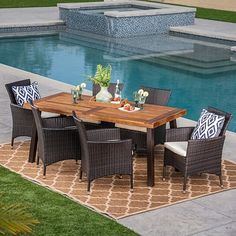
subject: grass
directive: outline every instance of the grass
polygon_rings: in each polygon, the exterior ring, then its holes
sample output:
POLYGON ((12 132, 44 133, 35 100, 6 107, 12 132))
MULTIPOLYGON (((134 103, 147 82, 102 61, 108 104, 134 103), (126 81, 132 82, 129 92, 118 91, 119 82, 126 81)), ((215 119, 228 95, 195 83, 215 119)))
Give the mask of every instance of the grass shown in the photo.
POLYGON ((20 203, 27 207, 28 211, 32 213, 32 215, 40 221, 40 224, 34 226, 32 235, 43 236, 52 236, 56 235, 65 236, 80 235, 87 236, 100 235, 105 236, 128 235, 132 236, 137 234, 112 220, 90 210, 62 196, 47 189, 32 183, 24 179, 19 175, 12 172, 0 166, 0 185, 1 203, 6 204, 20 203))
POLYGON ((4 8, 21 7, 43 7, 56 6, 58 2, 59 3, 64 3, 81 2, 86 2, 103 1, 101 0, 0 0, 0 8, 4 8))
POLYGON ((201 8, 197 8, 197 10, 196 17, 199 18, 214 20, 229 22, 236 23, 236 12, 230 11, 219 10, 211 9, 201 8))

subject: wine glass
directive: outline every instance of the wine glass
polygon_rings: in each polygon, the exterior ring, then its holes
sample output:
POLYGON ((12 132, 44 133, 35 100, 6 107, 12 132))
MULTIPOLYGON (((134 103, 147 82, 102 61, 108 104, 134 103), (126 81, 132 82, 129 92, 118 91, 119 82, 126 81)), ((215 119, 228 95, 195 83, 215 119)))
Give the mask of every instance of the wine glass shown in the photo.
POLYGON ((72 100, 75 105, 77 102, 77 90, 73 88, 71 90, 72 100))
POLYGON ((134 101, 135 103, 135 107, 138 107, 139 99, 139 95, 137 91, 136 90, 133 94, 134 101))
POLYGON ((143 105, 144 105, 146 100, 146 96, 140 96, 139 99, 138 104, 139 102, 139 107, 142 111, 143 109, 143 105))

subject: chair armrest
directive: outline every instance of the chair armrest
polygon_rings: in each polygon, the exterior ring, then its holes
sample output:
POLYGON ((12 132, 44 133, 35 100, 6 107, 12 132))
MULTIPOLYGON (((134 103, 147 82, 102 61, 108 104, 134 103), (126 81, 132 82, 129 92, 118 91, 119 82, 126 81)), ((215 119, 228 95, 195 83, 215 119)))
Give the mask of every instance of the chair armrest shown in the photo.
POLYGON ((217 161, 217 157, 221 159, 223 147, 225 139, 225 136, 221 136, 219 137, 207 139, 194 140, 190 140, 188 141, 187 154, 187 159, 194 161, 200 162, 201 160, 205 160, 213 158, 217 161))
POLYGON ((188 141, 189 140, 194 129, 194 127, 182 127, 178 128, 168 129, 166 131, 166 141, 169 142, 186 141, 188 141))
POLYGON ((11 103, 10 106, 12 111, 15 112, 21 112, 27 114, 25 113, 31 114, 32 114, 32 113, 31 109, 27 109, 23 107, 16 104, 11 103))
POLYGON ((43 127, 48 128, 60 128, 71 127, 75 127, 75 125, 74 121, 72 117, 63 116, 61 117, 55 117, 42 119, 43 121, 43 127))
POLYGON ((78 132, 76 126, 71 126, 69 127, 62 128, 58 127, 44 128, 43 129, 42 128, 43 132, 56 132, 63 131, 61 132, 65 131, 65 132, 69 131, 67 132, 74 131, 78 132))
POLYGON ((120 129, 116 128, 107 128, 109 129, 104 129, 88 130, 87 132, 88 140, 91 141, 101 141, 116 140, 120 140, 120 129))

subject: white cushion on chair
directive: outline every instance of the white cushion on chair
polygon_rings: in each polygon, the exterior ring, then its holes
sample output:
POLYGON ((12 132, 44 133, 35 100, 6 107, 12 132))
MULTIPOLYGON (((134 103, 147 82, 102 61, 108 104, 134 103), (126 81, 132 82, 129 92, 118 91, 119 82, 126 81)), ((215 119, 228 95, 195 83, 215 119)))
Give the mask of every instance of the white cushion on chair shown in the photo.
POLYGON ((177 154, 177 155, 186 156, 187 149, 188 143, 187 141, 184 141, 180 142, 166 142, 164 143, 164 147, 177 154))
POLYGON ((59 117, 60 115, 61 114, 47 112, 42 112, 41 115, 42 118, 48 118, 59 117))
POLYGON ((82 118, 83 122, 86 122, 96 124, 102 124, 100 123, 102 122, 98 121, 87 119, 82 118))
POLYGON ((120 128, 132 130, 141 132, 145 132, 143 133, 147 132, 147 128, 143 127, 133 126, 122 124, 117 123, 116 122, 115 127, 120 128))

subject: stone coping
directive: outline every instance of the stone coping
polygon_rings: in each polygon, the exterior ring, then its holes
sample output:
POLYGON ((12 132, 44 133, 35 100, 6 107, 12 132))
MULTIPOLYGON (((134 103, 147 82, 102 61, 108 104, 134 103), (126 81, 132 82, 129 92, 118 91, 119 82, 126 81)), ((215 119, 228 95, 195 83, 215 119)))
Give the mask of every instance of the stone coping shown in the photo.
POLYGON ((236 46, 232 46, 234 47, 231 47, 231 51, 236 52, 236 46))
POLYGON ((22 23, 18 23, 4 24, 0 24, 0 29, 3 28, 10 28, 17 27, 21 28, 22 27, 27 27, 34 26, 32 27, 43 26, 47 26, 58 25, 62 25, 66 24, 63 22, 65 21, 59 20, 55 21, 51 21, 43 22, 38 22, 22 23))
POLYGON ((209 38, 224 40, 231 41, 236 41, 236 36, 221 32, 212 32, 199 29, 193 29, 185 27, 170 27, 170 32, 180 33, 189 35, 198 36, 209 38))
POLYGON ((14 38, 31 37, 49 36, 53 36, 58 35, 58 30, 50 30, 48 31, 38 31, 22 32, 18 32, 4 33, 0 33, 0 39, 14 38))
POLYGON ((196 12, 195 8, 182 7, 165 4, 156 3, 139 1, 122 1, 118 2, 111 2, 81 3, 77 3, 57 4, 59 8, 68 10, 73 9, 79 9, 83 10, 83 8, 91 8, 105 6, 117 6, 127 4, 131 5, 135 5, 153 8, 158 8, 156 9, 150 9, 131 11, 120 12, 120 11, 109 11, 104 12, 104 15, 112 17, 125 17, 142 16, 159 15, 174 14, 183 13, 196 12))

